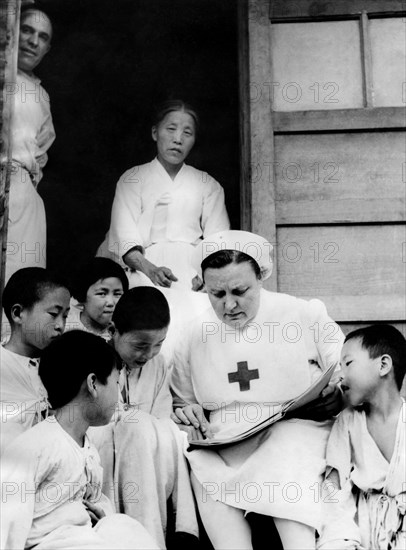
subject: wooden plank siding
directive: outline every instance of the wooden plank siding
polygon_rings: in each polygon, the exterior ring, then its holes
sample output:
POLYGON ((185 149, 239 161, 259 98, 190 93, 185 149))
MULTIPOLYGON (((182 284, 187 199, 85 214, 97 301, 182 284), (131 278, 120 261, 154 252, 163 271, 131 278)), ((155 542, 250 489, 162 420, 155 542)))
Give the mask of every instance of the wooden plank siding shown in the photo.
POLYGON ((354 18, 360 15, 364 12, 371 16, 387 16, 406 12, 406 2, 403 0, 342 0, 326 2, 325 0, 298 0, 294 1, 280 0, 275 0, 270 3, 270 17, 272 21, 313 20, 322 20, 348 18, 354 18))
POLYGON ((277 135, 275 142, 276 224, 305 224, 389 222, 406 222, 405 165, 401 160, 404 156, 406 147, 405 133, 392 132, 362 133, 277 135))
MULTIPOLYGON (((377 322, 391 322, 406 334, 406 116, 404 92, 404 37, 399 33, 405 8, 404 2, 358 1, 327 2, 270 0, 268 4, 269 36, 263 28, 264 0, 248 0, 258 17, 250 25, 250 50, 254 42, 256 50, 266 49, 265 41, 270 40, 270 60, 268 68, 260 70, 262 81, 250 79, 250 86, 262 91, 262 109, 258 117, 251 117, 251 135, 266 138, 255 177, 251 177, 253 204, 261 203, 257 213, 269 224, 268 235, 275 234, 275 265, 278 291, 309 299, 317 297, 324 301, 329 312, 346 330, 377 322), (272 108, 269 114, 264 107, 264 95, 272 108), (263 34, 258 38, 258 26, 263 34)), ((265 227, 263 220, 256 228, 265 227)))
POLYGON ((346 131, 356 131, 381 129, 402 129, 406 128, 406 109, 403 107, 377 107, 379 108, 345 109, 330 111, 313 110, 289 112, 275 112, 273 115, 273 127, 275 134, 282 133, 311 132, 346 131))
POLYGON ((371 320, 400 321, 406 319, 406 304, 404 299, 406 275, 406 252, 403 245, 406 240, 406 230, 404 224, 382 225, 366 225, 360 226, 350 224, 346 225, 277 227, 277 260, 279 291, 307 298, 318 297, 325 302, 332 317, 339 321, 366 321, 371 320))

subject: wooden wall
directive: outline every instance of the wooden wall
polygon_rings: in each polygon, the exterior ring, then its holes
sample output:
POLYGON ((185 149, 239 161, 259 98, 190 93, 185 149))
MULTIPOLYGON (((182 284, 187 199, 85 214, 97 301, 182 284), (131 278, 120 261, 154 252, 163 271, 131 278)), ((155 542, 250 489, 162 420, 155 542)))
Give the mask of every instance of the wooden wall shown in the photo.
POLYGON ((250 58, 252 62, 249 74, 252 143, 251 179, 247 186, 252 194, 252 203, 258 205, 252 220, 252 229, 267 236, 275 246, 276 277, 273 284, 279 291, 307 298, 318 297, 325 302, 330 313, 347 330, 357 325, 380 321, 390 322, 405 331, 406 307, 406 243, 405 82, 406 52, 404 15, 401 2, 347 1, 338 3, 250 0, 250 58), (259 58, 266 64, 258 67, 254 61, 259 58))

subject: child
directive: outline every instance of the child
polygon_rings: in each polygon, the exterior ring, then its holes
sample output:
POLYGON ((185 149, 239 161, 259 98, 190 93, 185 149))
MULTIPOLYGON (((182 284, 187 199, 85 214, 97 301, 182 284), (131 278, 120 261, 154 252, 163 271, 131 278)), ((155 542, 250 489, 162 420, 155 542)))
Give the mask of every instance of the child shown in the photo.
MULTIPOLYGON (((165 548, 165 539, 168 522, 167 505, 168 499, 177 515, 173 530, 197 536, 198 529, 188 469, 183 453, 183 435, 169 418, 172 408, 172 399, 169 391, 167 369, 163 359, 159 353, 167 333, 170 317, 168 304, 163 294, 156 287, 133 287, 121 297, 113 314, 112 343, 125 365, 120 375, 121 401, 120 413, 104 428, 91 429, 89 434, 99 451, 104 471, 104 493, 113 500, 117 511, 126 513, 141 522, 154 537, 161 548, 165 548)), ((193 537, 189 537, 189 547, 192 543, 193 537)))
POLYGON ((169 388, 168 373, 164 360, 159 354, 167 334, 170 321, 169 307, 166 299, 162 293, 154 287, 135 287, 126 292, 120 300, 113 314, 113 321, 114 325, 111 330, 113 346, 125 364, 120 378, 123 400, 126 408, 133 406, 157 417, 170 417, 172 410, 172 399, 169 388))
POLYGON ((405 522, 406 490, 405 482, 406 468, 406 450, 405 433, 406 405, 400 394, 406 366, 406 341, 398 330, 388 325, 378 325, 357 330, 347 335, 341 354, 341 362, 343 374, 342 388, 349 407, 340 414, 332 429, 327 450, 327 475, 324 502, 325 517, 319 547, 323 549, 354 549, 358 548, 387 550, 406 549, 406 526, 405 522))
POLYGON ((112 337, 107 329, 111 324, 113 312, 118 301, 124 292, 128 290, 128 278, 120 265, 110 259, 98 257, 92 259, 78 271, 73 288, 73 295, 78 303, 72 304, 67 323, 66 330, 79 329, 94 333, 108 340, 112 337))
POLYGON ((39 370, 55 414, 18 437, 8 448, 3 458, 2 473, 2 511, 1 548, 14 549, 30 548, 45 549, 106 549, 110 548, 157 549, 156 545, 143 527, 129 517, 112 514, 108 500, 101 493, 102 473, 97 452, 89 443, 86 432, 89 426, 102 426, 109 422, 117 403, 117 386, 119 375, 120 362, 114 350, 97 336, 80 331, 72 331, 51 344, 43 353, 39 370))
POLYGON ((30 267, 19 270, 12 275, 4 290, 2 298, 4 311, 11 326, 11 335, 9 341, 0 347, 0 396, 1 408, 0 413, 2 450, 14 437, 40 420, 45 416, 48 409, 47 394, 38 374, 38 359, 43 349, 52 341, 63 333, 69 309, 70 294, 65 283, 45 268, 30 267))

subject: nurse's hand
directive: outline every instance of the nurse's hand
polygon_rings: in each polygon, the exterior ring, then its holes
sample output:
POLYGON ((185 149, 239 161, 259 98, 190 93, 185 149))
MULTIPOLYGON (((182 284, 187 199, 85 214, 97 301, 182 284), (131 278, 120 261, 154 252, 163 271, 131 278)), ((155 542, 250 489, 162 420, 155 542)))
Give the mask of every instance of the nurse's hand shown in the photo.
POLYGON ((338 414, 343 408, 343 400, 342 393, 336 383, 330 383, 323 391, 318 399, 315 400, 303 407, 292 412, 291 417, 320 421, 327 420, 338 414))
POLYGON ((200 405, 196 404, 188 405, 182 408, 176 408, 171 418, 178 424, 192 425, 196 429, 200 429, 200 430, 204 436, 210 438, 212 434, 209 424, 205 417, 203 409, 200 405))
POLYGON ((164 266, 159 267, 153 266, 155 267, 149 269, 147 273, 146 273, 151 280, 155 285, 166 287, 170 287, 172 283, 178 281, 177 277, 174 275, 170 269, 164 266))
POLYGON ((202 440, 206 439, 206 437, 202 432, 200 429, 196 429, 193 425, 178 424, 179 429, 187 433, 189 443, 191 441, 202 440))

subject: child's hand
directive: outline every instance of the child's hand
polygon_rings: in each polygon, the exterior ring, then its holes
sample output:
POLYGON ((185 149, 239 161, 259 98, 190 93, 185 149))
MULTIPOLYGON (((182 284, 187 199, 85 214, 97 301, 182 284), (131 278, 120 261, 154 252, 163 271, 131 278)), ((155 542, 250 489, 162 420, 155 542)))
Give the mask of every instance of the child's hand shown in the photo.
POLYGON ((101 506, 99 506, 94 503, 84 499, 83 502, 91 519, 92 525, 93 526, 95 526, 101 518, 102 519, 106 515, 104 511, 101 506))
POLYGON ((176 408, 172 418, 175 422, 179 424, 192 425, 196 430, 199 429, 205 437, 210 438, 212 434, 209 424, 204 415, 203 408, 197 404, 189 405, 182 408, 176 408))
POLYGON ((343 403, 342 394, 339 388, 336 384, 330 383, 323 391, 320 396, 320 397, 308 404, 292 412, 292 417, 319 421, 327 420, 338 414, 343 409, 343 403))

